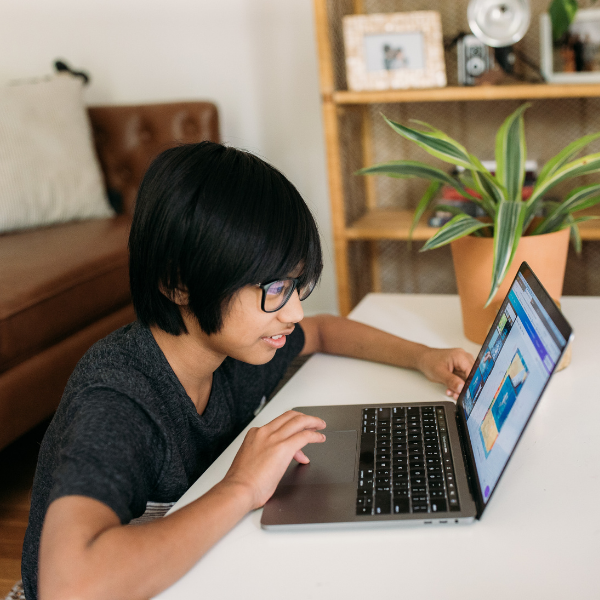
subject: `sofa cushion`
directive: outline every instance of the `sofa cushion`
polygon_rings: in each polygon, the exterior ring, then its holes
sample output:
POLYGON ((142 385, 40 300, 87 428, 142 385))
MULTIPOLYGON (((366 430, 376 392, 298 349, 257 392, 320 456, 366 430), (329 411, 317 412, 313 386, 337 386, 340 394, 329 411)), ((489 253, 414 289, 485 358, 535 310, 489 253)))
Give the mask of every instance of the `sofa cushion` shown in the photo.
POLYGON ((0 235, 0 342, 0 373, 25 360, 36 353, 65 338, 74 332, 130 302, 127 242, 131 220, 125 216, 120 217, 76 222, 51 227, 0 235))
POLYGON ((43 80, 0 87, 0 230, 4 232, 77 219, 104 218, 115 215, 106 197, 101 171, 95 152, 87 110, 82 99, 82 80, 66 75, 43 80))

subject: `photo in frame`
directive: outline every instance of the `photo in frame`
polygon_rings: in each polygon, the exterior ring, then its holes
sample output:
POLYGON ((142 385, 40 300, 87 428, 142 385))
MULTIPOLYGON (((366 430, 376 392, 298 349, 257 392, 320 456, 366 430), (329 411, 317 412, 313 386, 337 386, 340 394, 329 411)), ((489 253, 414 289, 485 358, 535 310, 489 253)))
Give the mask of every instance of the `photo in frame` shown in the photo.
POLYGON ((348 15, 343 18, 343 26, 348 89, 352 91, 371 91, 397 89, 445 87, 447 82, 444 55, 441 18, 437 11, 415 11, 402 13, 358 15, 348 15))
POLYGON ((541 69, 544 79, 550 83, 600 83, 600 9, 584 9, 578 11, 561 44, 553 44, 552 33, 552 25, 548 14, 540 14, 540 41, 541 69))

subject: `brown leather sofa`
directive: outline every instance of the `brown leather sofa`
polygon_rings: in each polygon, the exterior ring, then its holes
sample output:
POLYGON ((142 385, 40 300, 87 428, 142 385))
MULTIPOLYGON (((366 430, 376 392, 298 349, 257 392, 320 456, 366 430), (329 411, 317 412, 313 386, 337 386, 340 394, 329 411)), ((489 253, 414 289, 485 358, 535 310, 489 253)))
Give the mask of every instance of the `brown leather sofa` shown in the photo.
POLYGON ((94 342, 135 318, 129 292, 127 241, 137 190, 142 177, 151 160, 161 151, 179 142, 196 142, 205 139, 219 141, 218 113, 214 104, 202 102, 187 102, 154 105, 95 107, 89 109, 97 150, 111 201, 120 206, 120 214, 114 218, 83 221, 0 235, 0 449, 53 413, 57 406, 68 378, 79 359, 94 342))

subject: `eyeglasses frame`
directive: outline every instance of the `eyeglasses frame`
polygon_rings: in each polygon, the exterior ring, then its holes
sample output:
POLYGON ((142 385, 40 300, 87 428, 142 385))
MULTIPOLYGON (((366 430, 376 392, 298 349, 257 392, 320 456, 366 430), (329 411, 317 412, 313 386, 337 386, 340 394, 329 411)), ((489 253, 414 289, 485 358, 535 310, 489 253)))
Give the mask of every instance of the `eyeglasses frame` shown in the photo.
MULTIPOLYGON (((261 306, 261 310, 266 313, 273 313, 282 309, 289 300, 297 288, 301 278, 284 277, 286 278, 278 278, 263 284, 256 284, 262 289, 261 306), (270 286, 275 283, 280 281, 292 281, 293 284, 287 296, 279 307, 273 310, 266 310, 265 306, 267 291, 270 286)), ((309 297, 315 287, 314 283, 305 297, 300 299, 302 301, 309 297)))

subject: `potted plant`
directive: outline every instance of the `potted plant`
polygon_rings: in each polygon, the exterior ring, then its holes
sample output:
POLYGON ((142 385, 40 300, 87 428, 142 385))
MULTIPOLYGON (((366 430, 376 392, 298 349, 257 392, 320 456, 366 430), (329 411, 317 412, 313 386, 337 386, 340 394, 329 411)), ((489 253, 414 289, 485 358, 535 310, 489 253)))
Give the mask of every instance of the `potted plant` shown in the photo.
POLYGON ((411 128, 383 117, 394 131, 435 157, 464 170, 455 176, 423 162, 403 160, 378 164, 357 171, 363 175, 383 175, 399 178, 423 178, 431 182, 416 209, 410 234, 443 185, 449 185, 480 208, 485 217, 475 218, 453 206, 439 205, 440 209, 455 215, 427 241, 421 250, 428 250, 451 244, 459 294, 461 298, 465 336, 481 344, 521 261, 526 259, 556 301, 561 296, 570 233, 577 251, 582 247, 577 224, 594 217, 573 215, 578 211, 589 208, 600 202, 600 182, 574 188, 562 201, 548 200, 544 196, 559 183, 600 170, 600 153, 575 158, 587 144, 600 137, 600 133, 587 135, 571 143, 542 167, 530 197, 526 200, 521 199, 525 174, 526 148, 523 115, 529 104, 524 104, 507 117, 497 132, 495 150, 496 170, 492 172, 484 167, 481 161, 448 135, 426 123, 417 122, 421 129, 411 128), (554 258, 550 253, 557 250, 559 254, 554 258), (473 271, 464 273, 463 266, 473 271))

